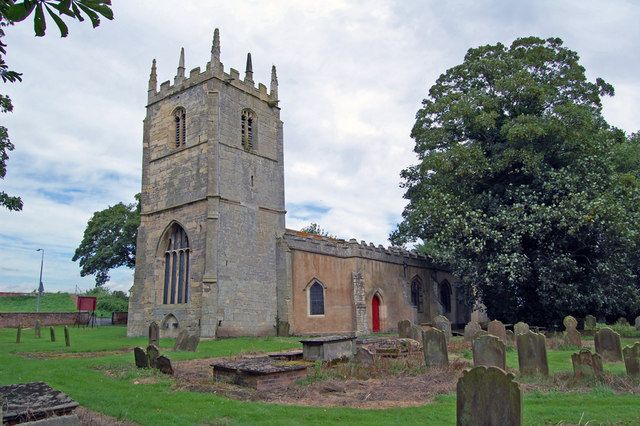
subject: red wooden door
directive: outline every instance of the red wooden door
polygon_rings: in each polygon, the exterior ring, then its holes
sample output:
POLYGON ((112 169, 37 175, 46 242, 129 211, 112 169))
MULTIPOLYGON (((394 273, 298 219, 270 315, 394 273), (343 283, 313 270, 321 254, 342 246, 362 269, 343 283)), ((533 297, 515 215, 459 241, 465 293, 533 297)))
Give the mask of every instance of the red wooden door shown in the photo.
POLYGON ((373 332, 375 333, 380 332, 380 300, 378 296, 379 295, 374 295, 373 299, 372 300, 372 314, 373 332))

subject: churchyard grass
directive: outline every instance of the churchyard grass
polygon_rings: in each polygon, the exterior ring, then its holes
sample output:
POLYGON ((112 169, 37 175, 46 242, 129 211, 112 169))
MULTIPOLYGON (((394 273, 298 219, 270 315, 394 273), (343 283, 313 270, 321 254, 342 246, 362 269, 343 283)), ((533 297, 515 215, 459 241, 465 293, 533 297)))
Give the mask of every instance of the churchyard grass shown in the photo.
MULTIPOLYGON (((41 296, 40 307, 40 312, 76 312, 76 304, 69 293, 46 293, 41 296)), ((35 312, 37 296, 33 295, 26 295, 24 296, 13 296, 0 298, 0 312, 35 312)))
MULTIPOLYGON (((438 396, 433 402, 419 407, 386 409, 382 410, 291 406, 232 400, 215 394, 173 390, 171 378, 152 370, 139 370, 134 367, 132 348, 136 346, 146 346, 147 338, 127 338, 125 327, 71 328, 72 347, 65 347, 63 338, 54 343, 45 338, 35 339, 33 329, 24 329, 22 343, 15 344, 16 329, 0 329, 0 385, 41 380, 66 393, 86 408, 117 418, 141 424, 323 424, 340 423, 363 424, 423 424, 446 425, 455 423, 455 395, 438 396)), ((525 392, 524 403, 525 424, 577 424, 589 421, 607 424, 638 424, 640 420, 640 396, 628 394, 616 394, 604 385, 599 385, 588 392, 541 392, 536 390, 525 392)), ((174 339, 160 339, 161 351, 174 360, 226 356, 240 353, 274 351, 300 347, 297 338, 243 338, 202 341, 196 352, 171 352, 174 339)), ((548 353, 551 374, 571 371, 570 350, 559 351, 553 350, 548 353)), ((606 364, 605 370, 617 375, 625 372, 622 363, 606 364)), ((517 356, 514 350, 507 353, 508 368, 517 368, 517 356)), ((631 343, 634 339, 625 339, 622 345, 631 343)), ((57 334, 62 336, 62 327, 57 327, 57 334)))

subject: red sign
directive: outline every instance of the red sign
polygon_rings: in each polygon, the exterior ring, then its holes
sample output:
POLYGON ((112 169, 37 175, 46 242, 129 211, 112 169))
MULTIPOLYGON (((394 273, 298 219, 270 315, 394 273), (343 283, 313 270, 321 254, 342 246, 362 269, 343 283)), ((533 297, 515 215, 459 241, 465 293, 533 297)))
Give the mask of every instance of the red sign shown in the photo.
POLYGON ((96 310, 97 298, 93 296, 77 296, 77 309, 80 311, 94 311, 96 310))

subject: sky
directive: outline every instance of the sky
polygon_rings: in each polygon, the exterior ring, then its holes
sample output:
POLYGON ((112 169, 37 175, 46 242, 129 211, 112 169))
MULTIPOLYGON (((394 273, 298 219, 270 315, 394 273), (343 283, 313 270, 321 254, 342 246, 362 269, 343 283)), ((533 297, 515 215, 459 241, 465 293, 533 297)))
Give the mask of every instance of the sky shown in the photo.
MULTIPOLYGON (((92 213, 119 202, 132 203, 141 186, 142 130, 151 60, 158 60, 158 82, 174 78, 181 46, 185 48, 186 70, 207 65, 214 27, 221 29, 221 62, 243 72, 247 52, 252 52, 254 80, 269 86, 271 64, 277 65, 281 116, 284 122, 285 190, 288 228, 299 229, 314 222, 335 236, 388 245, 388 236, 399 221, 405 204, 399 171, 416 162, 410 131, 423 98, 441 73, 462 62, 468 48, 500 42, 507 45, 520 36, 560 37, 568 48, 577 51, 591 81, 600 76, 616 88, 616 96, 604 100, 604 115, 608 122, 630 133, 640 129, 640 1, 455 1, 369 0, 277 1, 113 0, 114 19, 94 29, 87 23, 69 22, 69 36, 62 39, 50 17, 46 37, 34 37, 32 18, 7 30, 6 42, 9 68, 23 73, 23 83, 4 84, 1 90, 13 100, 14 111, 0 118, 16 148, 10 155, 7 174, 0 189, 23 198, 24 210, 12 213, 0 207, 0 291, 31 291, 37 287, 41 255, 36 249, 45 249, 43 279, 46 291, 84 291, 94 286, 93 277, 80 277, 79 264, 70 261, 92 213)), ((108 288, 127 291, 132 285, 133 270, 121 268, 112 272, 108 288)))

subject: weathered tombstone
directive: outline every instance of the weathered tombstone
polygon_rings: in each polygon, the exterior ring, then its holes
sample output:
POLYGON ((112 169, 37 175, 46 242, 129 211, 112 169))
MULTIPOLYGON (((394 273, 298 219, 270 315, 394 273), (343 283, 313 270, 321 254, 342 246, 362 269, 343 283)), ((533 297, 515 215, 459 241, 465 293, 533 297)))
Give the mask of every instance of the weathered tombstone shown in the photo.
POLYGON ((159 347, 159 328, 158 324, 154 321, 152 321, 149 326, 149 339, 148 344, 150 345, 154 345, 159 347))
POLYGON ((184 329, 179 332, 174 345, 174 351, 182 351, 186 350, 187 343, 187 339, 189 338, 188 330, 184 329))
POLYGON ((68 326, 67 327, 65 324, 64 329, 65 345, 68 347, 70 347, 70 338, 68 326))
POLYGON ((640 375, 640 342, 636 342, 634 345, 625 347, 623 350, 623 354, 627 375, 636 377, 640 375))
POLYGON ((506 329, 504 325, 501 321, 497 320, 493 320, 488 324, 488 328, 487 330, 489 335, 497 336, 504 344, 507 344, 507 338, 506 329))
POLYGON ((354 356, 354 361, 358 364, 368 368, 372 366, 375 360, 375 356, 373 352, 367 348, 363 347, 359 347, 356 351, 355 358, 354 356))
POLYGON ((526 334, 516 334, 518 357, 520 375, 543 375, 547 376, 549 374, 546 347, 546 340, 543 334, 528 331, 526 334))
POLYGON ((635 326, 637 330, 640 330, 640 316, 638 316, 637 318, 636 316, 635 322, 635 326))
POLYGON ((200 337, 198 335, 194 334, 189 336, 188 337, 186 341, 186 349, 187 351, 196 352, 198 346, 200 341, 200 337))
POLYGON ((464 339, 471 342, 472 341, 480 334, 481 334, 482 329, 479 323, 475 321, 471 321, 465 326, 464 331, 464 339))
POLYGON ((157 357, 155 367, 160 371, 165 374, 171 375, 173 374, 173 370, 170 359, 167 357, 162 355, 157 357))
POLYGON ((445 334, 446 342, 448 343, 452 336, 451 324, 448 318, 442 315, 439 315, 434 318, 434 326, 445 334))
POLYGON ((422 329, 419 325, 413 324, 412 324, 409 329, 409 334, 408 338, 420 342, 422 341, 422 329))
POLYGON ((16 343, 21 343, 21 338, 22 330, 21 326, 18 326, 17 330, 16 339, 16 343))
POLYGON ((583 348, 577 353, 572 354, 571 356, 575 378, 588 377, 603 377, 603 367, 602 358, 596 353, 592 353, 588 348, 583 348))
POLYGON ((511 330, 506 330, 507 343, 512 346, 515 346, 515 335, 513 331, 511 330))
POLYGON ((602 357, 603 361, 622 361, 622 353, 620 335, 608 327, 604 327, 596 332, 594 338, 595 348, 596 352, 602 357))
POLYGON ((411 321, 407 320, 402 320, 398 322, 398 334, 400 338, 411 338, 409 332, 410 334, 410 328, 412 324, 411 321))
POLYGON ((449 365, 446 339, 444 333, 440 330, 435 328, 431 328, 422 332, 422 340, 425 363, 427 367, 443 367, 449 365))
POLYGON ((50 326, 50 338, 51 342, 55 342, 56 341, 55 330, 53 326, 50 326))
POLYGON ((628 326, 630 325, 628 321, 625 317, 620 317, 616 322, 616 324, 623 326, 628 326))
POLYGON ((36 320, 34 328, 36 338, 41 338, 41 322, 38 318, 38 320, 36 320))
POLYGON ((581 334, 577 330, 577 321, 574 317, 570 316, 566 316, 563 320, 563 324, 565 327, 565 342, 570 345, 580 347, 582 346, 581 338, 581 334))
POLYGON ((516 336, 520 334, 525 334, 530 331, 530 328, 528 324, 523 322, 519 322, 514 325, 514 333, 516 336))
POLYGON ((504 370, 506 369, 506 347, 504 342, 499 337, 491 335, 477 337, 472 343, 472 344, 474 366, 498 367, 504 370))
POLYGON ((155 345, 149 345, 147 348, 148 365, 152 368, 157 368, 157 360, 160 355, 159 348, 155 345))
POLYGON ((134 354, 136 367, 141 368, 148 368, 149 366, 149 360, 143 348, 139 347, 135 347, 134 350, 134 354))
POLYGON ((595 332, 597 320, 596 322, 596 317, 591 315, 586 315, 584 322, 584 330, 593 331, 595 332))
POLYGON ((514 376, 496 367, 479 366, 469 370, 465 370, 457 385, 457 426, 464 426, 506 425, 518 426, 523 424, 523 402, 522 393, 518 384, 514 380, 514 376))
POLYGON ((276 332, 277 336, 282 337, 286 337, 290 336, 290 323, 285 321, 278 321, 277 324, 276 328, 276 332))

